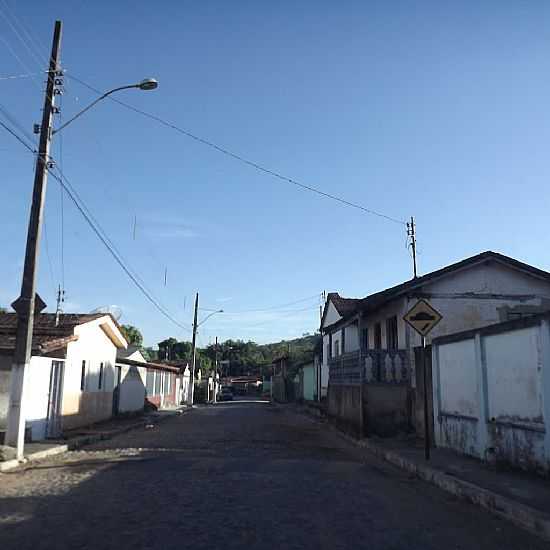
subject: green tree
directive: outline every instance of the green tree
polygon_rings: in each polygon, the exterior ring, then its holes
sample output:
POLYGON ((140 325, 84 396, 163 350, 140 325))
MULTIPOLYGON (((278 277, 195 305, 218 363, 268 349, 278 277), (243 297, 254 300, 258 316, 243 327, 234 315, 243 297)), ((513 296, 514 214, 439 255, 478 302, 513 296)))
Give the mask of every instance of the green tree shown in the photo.
POLYGON ((121 327, 123 334, 130 345, 141 346, 143 342, 143 337, 140 331, 135 326, 129 325, 122 325, 121 327))

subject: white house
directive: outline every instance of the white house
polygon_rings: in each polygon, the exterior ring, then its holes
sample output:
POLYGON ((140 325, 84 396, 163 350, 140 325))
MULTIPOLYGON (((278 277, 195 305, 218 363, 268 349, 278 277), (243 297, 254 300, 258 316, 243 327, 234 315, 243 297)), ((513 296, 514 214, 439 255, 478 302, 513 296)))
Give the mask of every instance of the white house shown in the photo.
POLYGON ((420 337, 402 320, 405 313, 421 298, 427 299, 444 317, 428 337, 428 345, 433 338, 465 330, 475 329, 510 319, 550 310, 550 273, 489 250, 425 275, 360 299, 345 299, 334 293, 328 295, 322 318, 321 329, 323 336, 323 370, 329 370, 329 412, 366 431, 385 433, 414 426, 422 434, 424 427, 421 413, 422 395, 417 389, 416 378, 422 374, 420 361, 416 361, 421 343, 420 337))
MULTIPOLYGON (((23 409, 27 425, 28 435, 34 440, 59 436, 62 431, 91 424, 111 417, 113 410, 113 391, 115 387, 115 365, 117 350, 127 347, 127 343, 116 320, 110 314, 61 314, 57 322, 55 314, 42 313, 35 316, 31 360, 25 383, 23 409)), ((15 313, 1 313, 0 318, 0 430, 5 430, 9 403, 9 383, 17 320, 15 313)))

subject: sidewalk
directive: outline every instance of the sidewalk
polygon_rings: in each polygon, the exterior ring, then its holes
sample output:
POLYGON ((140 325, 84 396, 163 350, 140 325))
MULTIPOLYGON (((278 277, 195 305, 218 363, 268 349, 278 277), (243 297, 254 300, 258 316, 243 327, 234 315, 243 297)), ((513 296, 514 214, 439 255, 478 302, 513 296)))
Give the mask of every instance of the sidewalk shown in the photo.
MULTIPOLYGON (((501 517, 550 541, 550 480, 522 471, 493 467, 475 458, 464 456, 447 449, 431 449, 431 461, 425 461, 423 442, 412 438, 367 438, 358 440, 342 433, 333 426, 342 436, 379 457, 452 494, 480 506, 501 517)), ((317 411, 312 413, 310 407, 305 406, 300 409, 307 414, 317 416, 317 411)))
POLYGON ((38 442, 26 443, 24 458, 22 462, 16 459, 0 461, 0 472, 11 470, 26 462, 39 460, 79 448, 92 443, 111 438, 119 434, 138 428, 153 426, 168 418, 187 411, 186 407, 179 407, 175 409, 147 412, 136 416, 109 420, 86 427, 72 430, 65 433, 63 439, 38 442))

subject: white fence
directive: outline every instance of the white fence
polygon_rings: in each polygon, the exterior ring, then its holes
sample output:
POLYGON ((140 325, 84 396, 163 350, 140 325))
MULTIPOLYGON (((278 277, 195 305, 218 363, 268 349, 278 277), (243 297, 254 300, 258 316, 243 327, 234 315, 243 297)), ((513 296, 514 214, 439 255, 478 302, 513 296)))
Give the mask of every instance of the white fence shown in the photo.
POLYGON ((550 334, 549 315, 526 318, 435 339, 432 348, 433 370, 435 438, 437 446, 452 448, 460 452, 491 461, 503 461, 520 468, 550 472, 550 334))

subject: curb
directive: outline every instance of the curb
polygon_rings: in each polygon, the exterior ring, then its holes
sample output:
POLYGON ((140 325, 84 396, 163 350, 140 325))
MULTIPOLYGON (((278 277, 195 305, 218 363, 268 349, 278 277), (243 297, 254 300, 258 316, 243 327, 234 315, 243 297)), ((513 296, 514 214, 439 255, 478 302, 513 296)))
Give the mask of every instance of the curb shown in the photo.
MULTIPOLYGON (((386 449, 368 439, 357 439, 339 429, 331 423, 327 424, 337 434, 349 442, 366 450, 377 457, 414 475, 420 479, 433 485, 461 499, 482 507, 491 513, 550 542, 550 515, 526 505, 474 484, 463 480, 426 465, 417 463, 404 457, 397 452, 386 449)), ((318 416, 309 414, 305 409, 304 413, 312 420, 318 420, 318 416)))
POLYGON ((457 497, 484 508, 491 513, 550 542, 550 515, 526 505, 474 484, 445 473, 426 465, 419 464, 404 457, 398 453, 384 448, 366 439, 357 440, 350 436, 340 432, 346 440, 351 441, 356 445, 365 449, 376 456, 457 497))
MULTIPOLYGON (((54 447, 32 453, 24 457, 22 461, 16 459, 0 462, 0 472, 4 472, 12 470, 29 462, 32 462, 67 452, 71 450, 75 450, 90 444, 110 439, 119 435, 144 426, 146 419, 144 416, 140 421, 111 432, 79 437, 72 440, 67 443, 58 445, 54 447)), ((175 414, 157 417, 152 423, 156 425, 176 416, 177 412, 175 414)), ((190 409, 175 409, 183 414, 190 412, 190 409)))

